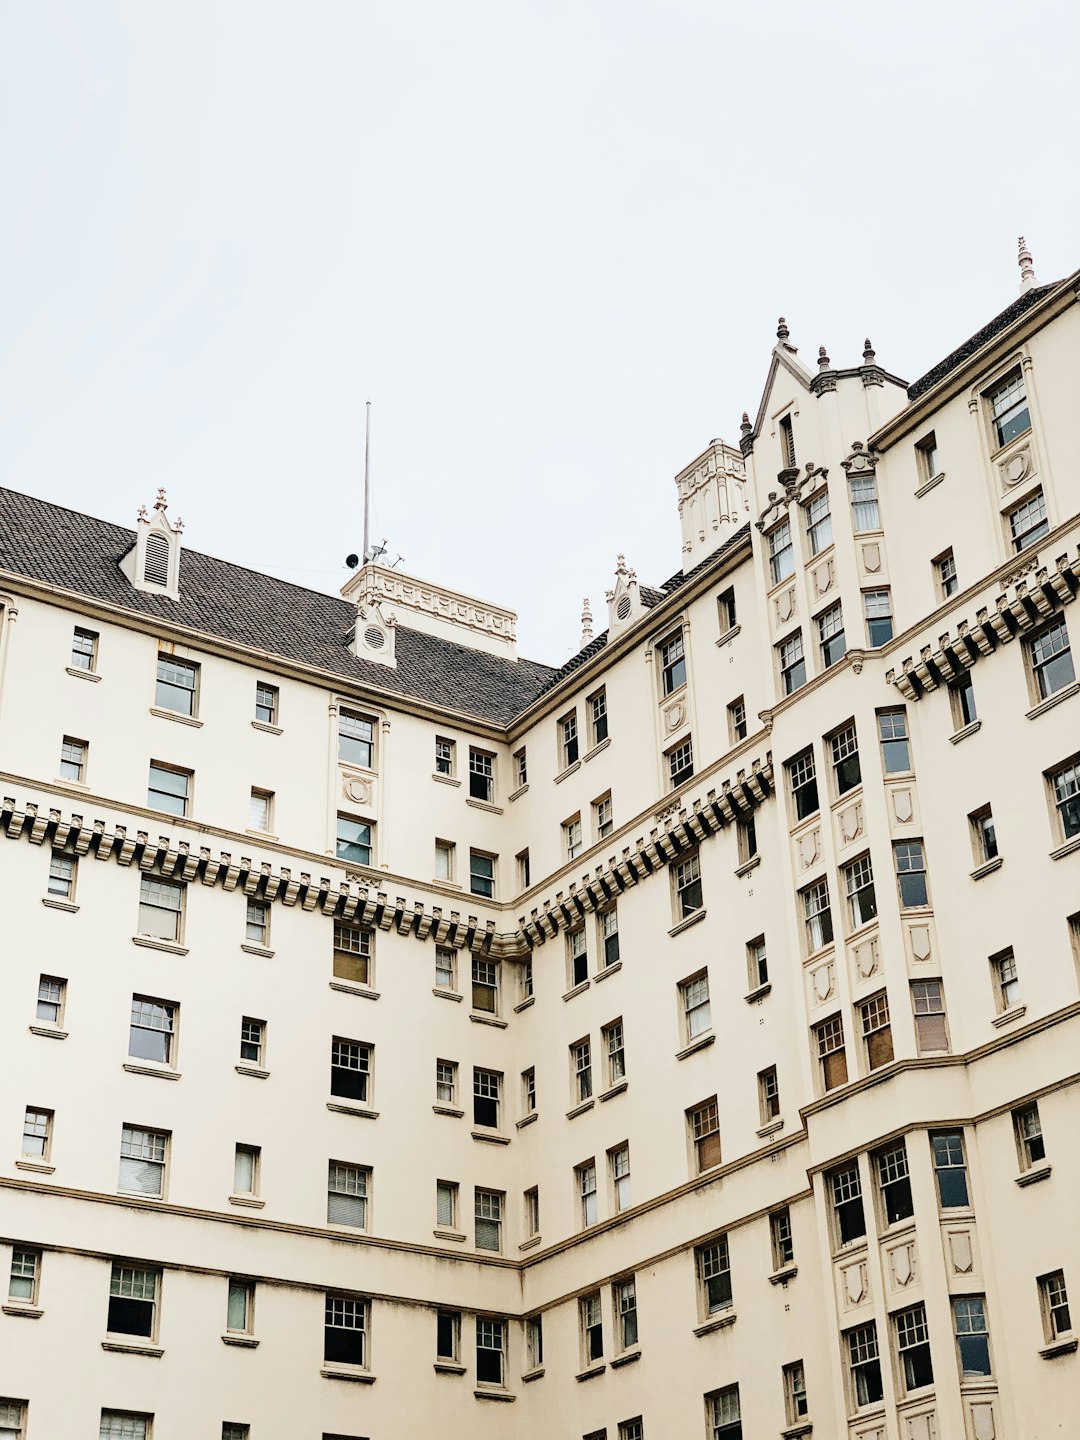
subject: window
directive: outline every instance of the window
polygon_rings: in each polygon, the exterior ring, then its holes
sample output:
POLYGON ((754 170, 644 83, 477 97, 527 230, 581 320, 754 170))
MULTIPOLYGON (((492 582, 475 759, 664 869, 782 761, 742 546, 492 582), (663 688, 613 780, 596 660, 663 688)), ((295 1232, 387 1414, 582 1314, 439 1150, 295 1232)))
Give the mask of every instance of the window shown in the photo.
POLYGON ((834 1223, 834 1240, 837 1245, 846 1245, 866 1236, 866 1229, 859 1169, 857 1161, 852 1161, 828 1175, 827 1183, 830 1189, 834 1223))
POLYGON ((685 685, 687 678, 683 631, 680 629, 663 641, 657 647, 661 670, 663 695, 667 696, 685 685))
POLYGON ((823 489, 811 498, 807 505, 807 531, 811 555, 815 556, 832 544, 833 538, 829 493, 827 489, 823 489))
POLYGON ((729 737, 730 743, 734 745, 745 739, 748 734, 746 705, 744 696, 739 696, 727 706, 729 737))
POLYGON ((503 1215, 504 1193, 476 1187, 474 1194, 475 1248, 496 1252, 501 1251, 501 1231, 503 1215))
POLYGON ((332 1095, 342 1098, 367 1103, 369 1096, 371 1049, 368 1045, 339 1037, 334 1037, 332 1043, 330 1089, 332 1095))
POLYGON ((457 1224, 459 1186, 455 1183, 439 1180, 436 1187, 436 1222, 439 1227, 454 1230, 457 1224))
POLYGON ((936 574, 938 594, 941 599, 947 599, 958 591, 959 587, 954 551, 950 548, 944 552, 933 562, 936 574))
POLYGON ((531 867, 529 850, 525 849, 516 856, 518 884, 520 889, 528 889, 531 883, 531 867))
POLYGON ((350 865, 370 866, 372 857, 372 825, 368 822, 355 817, 339 813, 337 817, 336 840, 336 853, 338 860, 350 865))
POLYGON ((933 1372, 925 1308, 921 1303, 897 1313, 893 1318, 898 1353, 905 1394, 933 1384, 933 1372))
POLYGON ((156 1314, 160 1271, 133 1267, 114 1262, 111 1271, 110 1292, 107 1327, 109 1333, 154 1338, 156 1331, 156 1314))
POLYGON ((262 1067, 265 1056, 265 1021, 243 1016, 241 1024, 240 1047, 240 1058, 242 1062, 262 1067))
POLYGON ((126 1126, 122 1128, 121 1154, 118 1179, 118 1190, 162 1199, 164 1193, 165 1171, 169 1134, 162 1132, 126 1126))
POLYGON ((470 892, 484 898, 494 898, 495 856, 470 849, 470 892))
POLYGON ((567 933, 567 951, 570 985, 571 989, 585 982, 588 977, 588 964, 586 934, 583 926, 567 933))
POLYGON ((846 641, 841 604, 837 602, 817 616, 817 621, 823 665, 826 669, 839 661, 846 652, 846 641))
POLYGON ((1013 1119, 1021 1170, 1027 1170, 1045 1160, 1046 1150, 1037 1103, 1033 1103, 1013 1111, 1013 1119))
POLYGON ((942 983, 938 980, 912 982, 911 986, 918 1053, 948 1052, 949 1044, 946 1023, 942 983))
POLYGON ((199 669, 195 664, 179 660, 167 655, 158 655, 157 665, 155 707, 193 718, 196 714, 197 674, 199 669))
POLYGON ((93 673, 96 669, 96 661, 98 634, 76 626, 73 633, 70 668, 93 673))
POLYGON ((915 444, 919 472, 920 486, 935 478, 940 474, 939 455, 935 432, 931 432, 915 444))
POLYGON ((269 833, 272 829, 273 803, 273 792, 253 788, 250 795, 249 816, 249 828, 262 832, 269 833))
MULTIPOLYGON (((37 1301, 40 1263, 40 1253, 36 1250, 15 1246, 12 1251, 12 1256, 8 1295, 10 1300, 32 1304, 37 1301)), ((0 1402, 0 1421, 2 1421, 2 1402, 0 1402)), ((0 1424, 0 1440, 3 1436, 2 1424, 0 1424)))
POLYGON ((617 908, 613 905, 599 914, 599 924, 602 956, 604 969, 616 964, 620 957, 620 951, 617 908))
MULTIPOLYGON (((1051 1342, 1072 1332, 1071 1316, 1064 1273, 1060 1270, 1038 1278, 1039 1291, 1044 1312, 1047 1337, 1051 1342)), ((985 1372, 977 1373, 989 1373, 988 1367, 985 1372)))
POLYGON ((586 706, 589 719, 590 737, 590 744, 593 748, 608 738, 609 733, 606 688, 602 688, 587 698, 586 706))
POLYGON ((793 1426, 806 1417, 809 1412, 804 1366, 800 1359, 784 1366, 782 1370, 785 1399, 786 1418, 789 1426, 793 1426))
POLYGON ((630 1150, 628 1143, 623 1143, 608 1152, 614 1212, 618 1213, 628 1208, 632 1202, 631 1195, 630 1150))
POLYGON ((676 788, 694 776, 694 764, 692 739, 688 738, 667 752, 668 770, 668 776, 671 788, 676 788))
POLYGON ((746 865, 758 856, 758 845, 756 833, 756 821, 752 812, 749 816, 739 817, 736 827, 737 843, 737 852, 740 865, 746 865))
POLYGON ((866 854, 843 867, 841 871, 846 893, 849 927, 854 930, 869 923, 878 915, 870 855, 866 854))
POLYGON ((457 951, 453 948, 442 946, 435 946, 435 988, 453 991, 456 987, 457 951))
POLYGON ((1011 540, 1014 551, 1019 553, 1034 546, 1049 533, 1049 525, 1043 491, 1039 488, 1027 499, 1008 513, 1011 540))
POLYGON ((784 1207, 770 1215, 770 1235, 774 1270, 780 1270, 794 1262, 794 1252, 793 1237, 789 1207, 784 1207))
POLYGON ((848 1078, 842 1016, 838 1013, 813 1027, 823 1087, 826 1092, 846 1083, 848 1078))
POLYGON ((494 755, 470 746, 469 753, 469 797, 488 803, 494 803, 494 755))
POLYGON ((801 896, 804 919, 804 927, 808 954, 812 953, 831 943, 833 939, 833 932, 830 903, 827 880, 823 878, 799 892, 801 896))
POLYGON ((642 1419, 640 1416, 620 1423, 618 1429, 618 1440, 644 1440, 644 1428, 642 1419))
POLYGON ((1046 699, 1074 682, 1075 674, 1066 622, 1062 617, 1050 625, 1027 643, 1036 690, 1040 699, 1046 699))
POLYGON ((372 932, 344 921, 335 920, 333 930, 333 973, 336 978, 362 985, 370 985, 373 938, 372 932))
POLYGON ((479 1385, 504 1386, 504 1375, 506 1340, 506 1322, 501 1319, 477 1316, 476 1323, 476 1377, 479 1385))
POLYGON ((707 1318, 731 1307, 733 1302, 728 1240, 725 1234, 708 1243, 697 1248, 696 1256, 703 1317, 707 1318))
POLYGON ((567 769, 579 760, 579 741, 576 710, 571 712, 558 721, 560 743, 561 769, 567 769))
POLYGON ((766 944, 764 936, 759 936, 746 944, 749 985, 751 992, 769 983, 766 944))
POLYGON ((621 1352, 638 1345, 638 1329, 635 1279, 631 1278, 615 1282, 612 1288, 612 1298, 616 1329, 616 1348, 621 1352))
POLYGON ((905 1141, 901 1139, 876 1154, 874 1160, 876 1167, 882 1214, 886 1225, 896 1224, 912 1217, 914 1210, 905 1141))
POLYGON ((883 1388, 875 1321, 871 1321, 844 1332, 847 1348, 852 1403, 856 1408, 879 1403, 883 1400, 883 1388))
POLYGON ((149 1440, 149 1426, 153 1416, 148 1416, 102 1409, 99 1435, 101 1440, 149 1440))
POLYGON ((543 1365, 543 1327, 541 1314, 526 1319, 526 1338, 527 1364, 529 1372, 539 1368, 543 1365))
POLYGON ((278 687, 257 681, 255 700, 255 718, 260 724, 276 726, 279 709, 279 691, 278 687))
POLYGON ((871 648, 882 646, 892 639, 894 631, 890 589, 885 589, 862 591, 865 620, 867 628, 868 644, 871 648))
POLYGON ((591 1043, 587 1037, 570 1046, 575 1103, 583 1102, 592 1097, 592 1078, 591 1043))
POLYGON ((452 842, 436 839, 435 844, 435 878, 450 883, 454 877, 455 846, 452 842))
MULTIPOLYGON (((696 852, 673 866, 676 901, 676 918, 680 921, 703 909, 702 887, 699 856, 696 852)), ((1080 829, 1080 800, 1077 800, 1077 828, 1080 829)))
POLYGON ((788 779, 796 821, 800 821, 817 812, 819 803, 815 761, 812 748, 808 748, 787 762, 788 779))
POLYGON ((222 1440, 250 1440, 250 1427, 246 1424, 223 1422, 222 1429, 222 1440))
POLYGON ((951 1304, 962 1378, 988 1376, 992 1373, 989 1348, 989 1341, 985 1310, 985 1297, 977 1295, 953 1297, 951 1304))
POLYGON ((452 777, 454 773, 455 751, 455 741, 436 735, 435 746, 434 773, 441 776, 452 777))
POLYGON ((1019 435, 1030 429, 1031 425, 1025 386, 1021 372, 1019 367, 998 382, 984 394, 989 408, 996 448, 1003 447, 1019 435))
POLYGON ((574 1168, 580 1207, 579 1214, 582 1227, 586 1227, 596 1223, 598 1216, 597 1177, 595 1161, 590 1160, 574 1168))
POLYGON ((593 815, 594 831, 597 839, 607 839, 613 832, 613 810, 611 794, 601 797, 593 803, 593 815))
POLYGON ((999 853, 995 826, 991 808, 987 805, 972 813, 968 817, 976 866, 984 864, 997 858, 999 853))
POLYGON ((871 474, 849 476, 849 489, 854 531, 858 534, 881 529, 875 476, 871 474))
POLYGON ((1015 957, 1012 949, 1008 948, 991 957, 990 961, 995 993, 996 1007, 999 1014, 1004 1012, 1020 1004, 1021 997, 1015 957))
POLYGON ((373 769, 374 751, 374 720, 343 709, 339 712, 338 735, 338 761, 369 769, 373 769))
POLYGON ((522 1089, 522 1103, 523 1113, 527 1115, 536 1113, 537 1107, 535 1067, 530 1067, 521 1073, 522 1089))
POLYGON ((259 1191, 259 1176, 261 1153, 260 1147, 247 1145, 237 1145, 235 1149, 234 1164, 233 1194, 240 1196, 257 1196, 259 1191))
POLYGON ((150 765, 147 804, 148 808, 169 813, 181 817, 188 816, 193 776, 191 772, 168 767, 152 761, 150 765))
POLYGON ((86 742, 65 735, 62 745, 59 772, 60 778, 82 783, 85 777, 87 750, 86 742))
POLYGON ((245 905, 245 941, 265 948, 269 941, 270 907, 268 902, 248 899, 245 905))
POLYGON ((50 1025, 58 1026, 62 1025, 67 981, 60 978, 42 975, 39 980, 35 1016, 37 1020, 50 1025))
POLYGON ((174 1065, 174 1046, 179 1008, 173 1004, 134 994, 131 1005, 128 1055, 164 1065, 174 1065))
POLYGON ((734 1384, 723 1388, 706 1397, 711 1419, 710 1440, 742 1440, 741 1410, 738 1384, 734 1384))
POLYGON ((458 1063, 441 1059, 436 1059, 436 1098, 438 1103, 455 1107, 457 1098, 458 1063))
POLYGON ((54 850, 51 854, 47 891, 48 895, 54 898, 69 901, 73 900, 77 865, 77 859, 54 850))
POLYGON ((565 853, 568 860, 574 860, 581 854, 583 847, 583 838, 581 818, 580 814, 563 823, 563 836, 565 853))
POLYGON ((182 885, 142 875, 140 882, 140 899, 138 919, 139 933, 175 942, 180 940, 184 889, 182 885))
POLYGON ((785 519, 772 529, 766 537, 767 541, 771 584, 776 585, 792 575, 794 570, 794 553, 790 523, 785 519))
POLYGON ((499 973, 497 963, 483 959, 474 955, 472 961, 472 1007, 474 1011, 486 1014, 497 1014, 498 1008, 499 973))
POLYGON ((931 1150, 940 1208, 966 1208, 969 1204, 969 1196, 962 1133, 958 1132, 942 1132, 931 1135, 931 1150))
POLYGON ((365 1299, 327 1294, 325 1301, 324 1347, 324 1363, 365 1367, 368 1312, 368 1303, 365 1299))
POLYGON ((579 1301, 579 1311, 582 1346, 582 1364, 584 1368, 603 1358, 603 1332, 601 1294, 597 1291, 582 1297, 579 1301))
POLYGON ((906 909, 926 906, 929 902, 927 884, 925 858, 922 841, 894 842, 894 856, 901 907, 906 909))
POLYGON ((759 1109, 762 1127, 766 1126, 780 1116, 780 1103, 777 1070, 774 1065, 758 1073, 758 1087, 759 1109))
POLYGON ((328 1171, 327 1223, 363 1230, 367 1228, 367 1212, 371 1171, 365 1167, 330 1161, 328 1171))
POLYGON ((905 709, 878 711, 878 728, 882 751, 883 767, 885 774, 902 774, 911 772, 910 751, 905 709))
POLYGON ((538 1187, 534 1186, 523 1192, 526 1234, 530 1237, 540 1234, 539 1193, 538 1187))
POLYGON ((436 1354, 438 1359, 458 1363, 460 1352, 460 1337, 461 1315, 459 1311, 447 1310, 437 1310, 436 1315, 436 1354))
POLYGON ((785 414, 780 418, 778 426, 781 445, 781 451, 783 466, 789 469, 797 465, 793 434, 793 420, 791 414, 785 414))
POLYGON ((782 688, 784 695, 790 695, 806 684, 807 675, 801 631, 797 631, 777 646, 782 688))
POLYGON ((683 1016, 683 1032, 685 1041, 689 1043, 712 1028, 708 976, 707 969, 679 983, 680 1000, 683 1016))
POLYGON ((860 1003, 858 1007, 868 1067, 872 1071, 894 1060, 894 1052, 887 992, 883 991, 860 1003))
POLYGON ((1067 841, 1080 833, 1080 755, 1073 758, 1057 769, 1046 773, 1056 811, 1056 826, 1060 838, 1067 841))
POLYGON ((606 1076, 608 1088, 625 1078, 626 1070, 623 1024, 621 1018, 603 1027, 602 1037, 606 1059, 606 1076))
POLYGON ((686 1111, 693 1147, 696 1172, 700 1173, 721 1163, 721 1152, 717 1096, 715 1096, 686 1111))
POLYGON ((500 1118, 501 1086, 501 1073, 474 1067, 473 1108, 473 1122, 478 1127, 498 1129, 500 1118))
POLYGON ((528 783, 527 760, 527 751, 524 747, 513 753, 514 772, 517 787, 522 787, 528 783))
POLYGON ((735 593, 734 588, 729 588, 719 594, 717 601, 720 634, 722 638, 736 626, 737 620, 735 593))
POLYGON ((842 728, 829 737, 834 790, 838 798, 861 783, 861 764, 859 755, 856 729, 853 721, 842 728))

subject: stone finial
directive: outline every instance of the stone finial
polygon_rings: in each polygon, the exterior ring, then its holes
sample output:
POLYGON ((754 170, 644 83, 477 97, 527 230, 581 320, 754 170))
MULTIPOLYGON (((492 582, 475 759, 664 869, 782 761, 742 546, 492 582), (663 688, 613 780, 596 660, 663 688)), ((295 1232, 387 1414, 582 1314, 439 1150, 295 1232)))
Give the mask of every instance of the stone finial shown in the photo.
POLYGON ((140 504, 137 514, 137 520, 144 522, 148 522, 149 518, 149 513, 145 504, 140 504))
POLYGON ((790 333, 786 320, 781 316, 778 321, 778 326, 776 334, 778 341, 785 342, 789 339, 790 333))
POLYGON ((873 364, 876 358, 876 353, 873 348, 869 337, 864 339, 863 360, 864 364, 869 365, 873 364))
POLYGON ((830 360, 825 347, 821 345, 818 352, 818 364, 819 370, 827 370, 830 366, 830 360))
POLYGON ((154 506, 155 511, 165 511, 167 508, 166 492, 164 487, 158 487, 157 496, 154 506))
POLYGON ((746 435, 750 434, 753 428, 747 411, 743 411, 742 414, 740 429, 742 435, 746 435))
POLYGON ((1020 268, 1020 289, 1021 293, 1036 285, 1036 278, 1033 266, 1033 259, 1024 237, 1020 236, 1018 240, 1018 264, 1020 268))
POLYGON ((581 638, 582 648, 593 639, 593 620, 589 598, 584 597, 581 618, 582 631, 581 638))

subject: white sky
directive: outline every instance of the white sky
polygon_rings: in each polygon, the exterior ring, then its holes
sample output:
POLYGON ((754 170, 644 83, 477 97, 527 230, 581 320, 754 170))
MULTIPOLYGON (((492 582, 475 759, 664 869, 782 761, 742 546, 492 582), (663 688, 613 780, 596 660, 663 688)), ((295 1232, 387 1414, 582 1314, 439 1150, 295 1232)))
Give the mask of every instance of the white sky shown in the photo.
POLYGON ((868 333, 885 368, 913 380, 1017 295, 1016 235, 1026 234, 1042 282, 1080 266, 1076 0, 907 0, 902 4, 628 0, 440 0, 136 3, 0 0, 0 482, 128 525, 163 483, 192 546, 329 591, 345 581, 344 554, 360 549, 364 399, 374 401, 375 539, 386 535, 411 572, 517 608, 521 653, 558 663, 577 649, 582 595, 590 594, 599 630, 618 551, 652 584, 681 565, 673 475, 719 434, 736 443, 741 410, 756 408, 779 313, 811 366, 822 342, 836 365, 856 364, 868 333))

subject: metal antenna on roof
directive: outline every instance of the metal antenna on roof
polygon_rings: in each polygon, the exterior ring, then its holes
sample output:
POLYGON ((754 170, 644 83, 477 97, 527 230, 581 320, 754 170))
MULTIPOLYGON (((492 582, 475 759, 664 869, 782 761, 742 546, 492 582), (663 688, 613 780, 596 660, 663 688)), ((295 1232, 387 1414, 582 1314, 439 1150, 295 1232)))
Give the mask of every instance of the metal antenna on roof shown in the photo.
POLYGON ((369 398, 366 402, 365 446, 363 540, 362 563, 367 563, 369 555, 370 479, 370 440, 371 418, 371 402, 369 398))

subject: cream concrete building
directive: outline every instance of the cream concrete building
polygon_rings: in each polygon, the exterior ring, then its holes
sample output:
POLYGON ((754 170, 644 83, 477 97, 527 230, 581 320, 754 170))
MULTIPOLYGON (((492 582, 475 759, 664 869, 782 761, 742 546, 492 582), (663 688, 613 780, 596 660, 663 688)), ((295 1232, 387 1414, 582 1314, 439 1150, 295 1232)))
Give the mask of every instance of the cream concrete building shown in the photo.
POLYGON ((369 563, 335 599, 188 550, 162 498, 130 531, 9 490, 0 491, 0 887, 3 913, 0 1024, 0 1436, 32 1440, 252 1440, 450 1437, 454 1440, 680 1440, 843 1435, 866 1440, 1043 1440, 1076 1427, 1080 1363, 1069 1305, 1080 1301, 1078 1056, 1080 1052, 1080 703, 1071 650, 1080 567, 1079 278, 1038 286, 1024 252, 1021 297, 910 388, 865 348, 857 365, 803 364, 782 321, 759 408, 736 447, 717 441, 677 476, 684 563, 657 589, 619 560, 605 630, 559 671, 517 658, 512 612, 369 563))

